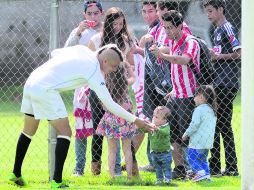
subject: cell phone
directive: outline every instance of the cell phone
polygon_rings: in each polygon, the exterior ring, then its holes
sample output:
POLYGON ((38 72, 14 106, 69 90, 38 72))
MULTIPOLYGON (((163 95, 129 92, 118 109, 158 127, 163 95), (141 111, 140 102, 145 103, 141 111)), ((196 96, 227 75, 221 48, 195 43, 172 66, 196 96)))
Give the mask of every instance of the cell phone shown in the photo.
POLYGON ((95 27, 95 21, 87 21, 89 27, 91 27, 91 28, 95 27))

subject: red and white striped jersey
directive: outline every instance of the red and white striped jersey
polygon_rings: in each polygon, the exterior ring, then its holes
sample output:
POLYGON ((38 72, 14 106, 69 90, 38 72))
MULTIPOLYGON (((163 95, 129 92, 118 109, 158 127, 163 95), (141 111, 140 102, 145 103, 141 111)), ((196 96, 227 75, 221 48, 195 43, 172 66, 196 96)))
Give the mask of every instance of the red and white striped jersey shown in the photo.
MULTIPOLYGON (((159 47, 164 46, 169 46, 171 45, 171 41, 168 37, 162 23, 159 23, 159 24, 155 26, 150 30, 149 34, 150 34, 154 37, 156 45, 159 47)), ((183 32, 185 33, 192 34, 190 29, 186 23, 184 21, 183 24, 183 32)))
MULTIPOLYGON (((171 66, 171 78, 173 86, 173 92, 176 98, 186 98, 193 97, 194 95, 195 90, 199 85, 196 80, 195 76, 193 72, 188 64, 186 65, 174 64, 172 61, 171 66)), ((174 41, 172 41, 171 54, 174 55, 186 55, 190 57, 191 59, 191 64, 195 63, 195 68, 199 73, 200 61, 199 63, 200 55, 200 48, 198 42, 194 39, 190 38, 187 40, 186 38, 191 35, 185 33, 184 32, 182 37, 178 42, 174 44, 174 41)))

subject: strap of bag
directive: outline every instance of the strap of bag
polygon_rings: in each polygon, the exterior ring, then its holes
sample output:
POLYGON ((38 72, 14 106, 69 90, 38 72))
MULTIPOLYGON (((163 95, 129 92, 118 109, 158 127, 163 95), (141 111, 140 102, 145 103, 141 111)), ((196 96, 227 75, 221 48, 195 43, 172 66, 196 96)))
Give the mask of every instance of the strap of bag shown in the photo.
MULTIPOLYGON (((194 36, 190 35, 186 37, 183 43, 180 47, 181 54, 182 53, 183 53, 185 47, 185 43, 186 44, 188 40, 193 39, 197 41, 198 42, 197 38, 194 36)), ((190 68, 196 77, 198 75, 197 71, 196 71, 194 63, 191 61, 191 63, 189 65, 190 68)))

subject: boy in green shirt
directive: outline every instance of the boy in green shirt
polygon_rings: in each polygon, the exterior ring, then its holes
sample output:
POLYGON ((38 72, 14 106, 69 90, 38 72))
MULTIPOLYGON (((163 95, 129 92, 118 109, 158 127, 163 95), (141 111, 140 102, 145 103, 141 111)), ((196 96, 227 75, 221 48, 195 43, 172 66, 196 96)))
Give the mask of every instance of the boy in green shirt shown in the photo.
POLYGON ((172 170, 171 166, 172 160, 172 156, 170 138, 170 127, 168 121, 168 119, 171 113, 169 109, 167 107, 163 106, 159 106, 154 110, 152 122, 153 123, 159 128, 154 132, 149 134, 150 144, 151 148, 151 152, 153 156, 153 162, 156 172, 156 184, 160 184, 164 181, 167 185, 171 182, 172 176, 172 170))

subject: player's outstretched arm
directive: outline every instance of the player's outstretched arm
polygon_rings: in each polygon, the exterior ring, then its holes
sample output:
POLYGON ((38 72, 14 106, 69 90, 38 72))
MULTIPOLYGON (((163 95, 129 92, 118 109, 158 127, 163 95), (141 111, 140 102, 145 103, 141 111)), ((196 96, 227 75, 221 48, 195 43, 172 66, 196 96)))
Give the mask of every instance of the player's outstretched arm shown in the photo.
POLYGON ((136 118, 136 120, 134 122, 140 129, 144 131, 149 132, 153 131, 157 129, 155 125, 149 122, 139 118, 136 118))

